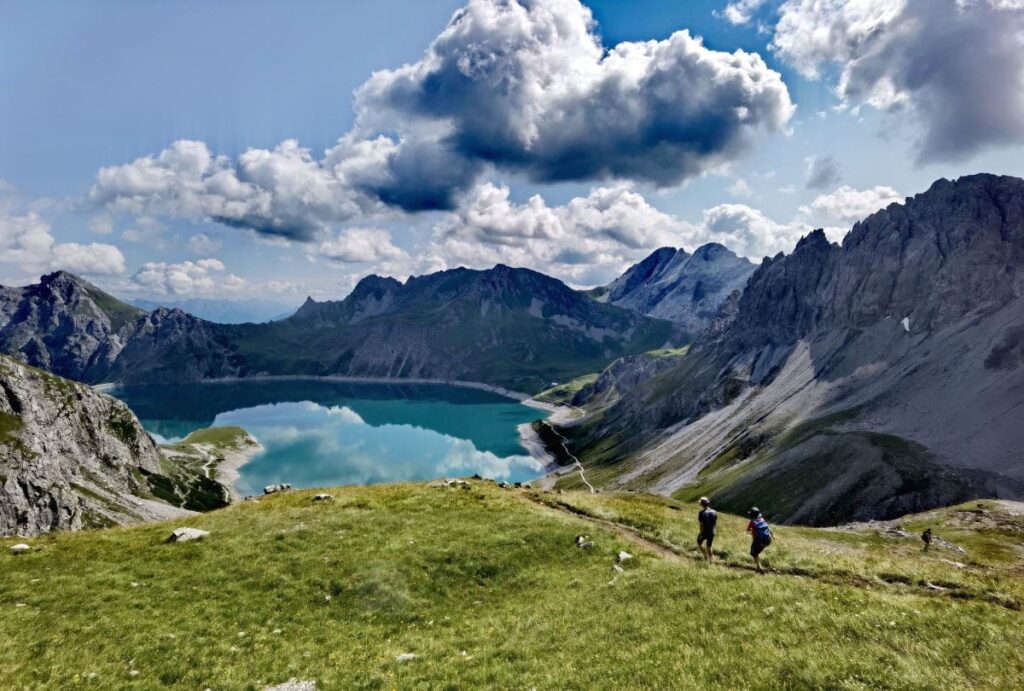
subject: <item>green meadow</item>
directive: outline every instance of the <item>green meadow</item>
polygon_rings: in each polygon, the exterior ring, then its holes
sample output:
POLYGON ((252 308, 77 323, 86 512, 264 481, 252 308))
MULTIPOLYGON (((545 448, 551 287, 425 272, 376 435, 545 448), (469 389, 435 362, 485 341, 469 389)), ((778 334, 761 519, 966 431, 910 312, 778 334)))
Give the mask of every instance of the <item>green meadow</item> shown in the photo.
POLYGON ((882 525, 839 530, 777 526, 777 540, 766 553, 769 573, 760 576, 750 569, 743 518, 722 515, 714 565, 700 562, 694 544, 696 507, 646 495, 503 489, 490 482, 472 480, 467 487, 412 484, 336 488, 333 501, 313 502, 314 491, 291 492, 242 503, 181 521, 0 542, 0 688, 116 688, 259 689, 293 679, 315 681, 319 688, 836 688, 1012 688, 1024 677, 1022 519, 998 501, 967 505, 906 519, 906 534, 882 525), (965 552, 943 545, 923 554, 914 534, 924 524, 965 552), (165 544, 171 530, 184 524, 211 532, 203 541, 165 544), (14 556, 7 547, 28 541, 32 551, 14 556), (580 550, 574 539, 588 534, 596 546, 580 550), (620 550, 633 557, 614 569, 620 550))

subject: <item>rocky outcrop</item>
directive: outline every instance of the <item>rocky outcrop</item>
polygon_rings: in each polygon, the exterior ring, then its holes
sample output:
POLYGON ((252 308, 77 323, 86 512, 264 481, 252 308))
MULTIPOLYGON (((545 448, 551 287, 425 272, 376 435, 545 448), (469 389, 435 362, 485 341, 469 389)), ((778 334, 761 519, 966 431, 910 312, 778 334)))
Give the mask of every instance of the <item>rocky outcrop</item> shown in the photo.
POLYGON ((86 379, 92 370, 108 367, 117 357, 136 320, 145 315, 144 311, 121 302, 81 279, 66 272, 57 272, 42 277, 40 284, 19 288, 0 288, 0 352, 11 354, 33 365, 62 376, 80 380, 86 379))
POLYGON ((714 490, 723 508, 738 509, 751 502, 776 505, 775 518, 811 523, 886 517, 975 496, 1024 497, 1024 428, 1012 422, 1024 403, 1024 371, 1017 353, 1024 316, 1024 179, 986 175, 936 182, 928 191, 879 212, 855 225, 841 245, 831 244, 820 230, 802 239, 792 253, 764 260, 741 294, 675 366, 647 377, 618 373, 612 404, 606 391, 599 396, 600 413, 562 430, 583 462, 617 463, 619 485, 650 488, 680 496, 714 490))
POLYGON ((127 406, 117 400, 70 381, 0 356, 0 535, 31 535, 56 530, 69 530, 154 519, 180 514, 173 507, 151 500, 144 477, 161 472, 159 450, 127 406))
POLYGON ((650 316, 668 320, 679 324, 690 333, 697 334, 706 329, 718 314, 723 303, 733 292, 742 288, 756 267, 752 262, 735 254, 720 244, 710 243, 700 247, 691 255, 682 249, 662 248, 628 270, 598 294, 600 300, 650 316))

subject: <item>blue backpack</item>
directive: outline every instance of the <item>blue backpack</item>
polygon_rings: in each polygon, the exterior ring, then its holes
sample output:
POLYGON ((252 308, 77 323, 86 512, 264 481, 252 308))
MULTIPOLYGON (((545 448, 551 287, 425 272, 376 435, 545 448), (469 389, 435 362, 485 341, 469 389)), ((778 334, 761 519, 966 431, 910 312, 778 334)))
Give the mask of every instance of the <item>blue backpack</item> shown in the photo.
POLYGON ((760 517, 754 521, 754 535, 757 542, 766 545, 770 544, 772 540, 772 533, 770 528, 766 521, 761 517, 760 517))

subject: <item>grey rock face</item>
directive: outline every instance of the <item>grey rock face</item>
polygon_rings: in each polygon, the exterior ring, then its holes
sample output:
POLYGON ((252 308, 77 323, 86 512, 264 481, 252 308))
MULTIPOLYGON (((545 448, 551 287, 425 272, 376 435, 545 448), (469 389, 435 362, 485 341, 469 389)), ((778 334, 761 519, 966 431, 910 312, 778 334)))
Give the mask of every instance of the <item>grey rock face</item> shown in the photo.
POLYGON ((125 404, 85 387, 0 356, 0 535, 33 535, 50 531, 146 520, 162 513, 144 498, 142 472, 160 472, 159 450, 125 404))
POLYGON ((699 248, 691 255, 680 249, 662 248, 631 268, 607 287, 605 299, 608 303, 627 308, 649 316, 676 322, 692 334, 698 334, 709 326, 730 294, 742 288, 756 267, 752 262, 735 254, 720 244, 710 243, 699 248))
POLYGON ((135 320, 145 314, 143 310, 121 303, 79 278, 63 271, 43 276, 39 284, 22 288, 3 288, 0 292, 0 351, 15 355, 28 363, 59 375, 82 380, 91 368, 108 366, 117 356, 127 332, 135 320))
POLYGON ((735 498, 737 509, 761 492, 788 498, 775 517, 812 523, 885 516, 979 496, 1017 497, 1024 493, 1023 430, 1010 419, 1024 401, 1024 203, 1024 179, 979 175, 935 183, 928 191, 858 222, 840 245, 831 244, 819 230, 802 239, 792 253, 765 260, 749 280, 741 296, 725 304, 719 320, 671 368, 644 375, 639 361, 616 374, 613 393, 600 395, 601 418, 573 440, 575 452, 586 462, 588 451, 613 436, 621 466, 620 484, 670 493, 713 480, 715 473, 729 471, 728 485, 717 484, 718 496, 735 498))

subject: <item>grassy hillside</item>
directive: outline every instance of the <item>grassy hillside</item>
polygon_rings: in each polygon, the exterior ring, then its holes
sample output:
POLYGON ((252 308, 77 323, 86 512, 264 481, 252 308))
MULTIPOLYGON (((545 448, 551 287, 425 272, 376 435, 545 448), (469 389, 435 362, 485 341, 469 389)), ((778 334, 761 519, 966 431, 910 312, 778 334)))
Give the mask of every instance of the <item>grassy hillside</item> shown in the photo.
POLYGON ((161 445, 161 473, 146 475, 147 484, 154 496, 173 505, 195 511, 205 511, 225 507, 230 501, 229 489, 219 482, 221 474, 217 468, 229 454, 243 452, 259 444, 244 429, 234 426, 207 428, 195 431, 179 442, 161 445))
POLYGON ((506 688, 682 687, 1009 688, 1024 676, 1024 634, 1019 607, 1024 598, 1020 544, 1024 521, 992 501, 917 518, 968 549, 966 555, 944 548, 922 555, 913 536, 891 537, 879 527, 836 530, 782 528, 767 555, 773 573, 759 577, 747 568, 742 519, 722 516, 719 542, 722 564, 700 563, 692 546, 695 507, 643 495, 597 495, 498 489, 493 483, 473 481, 470 488, 400 485, 334 489, 335 501, 313 503, 312 492, 296 492, 245 503, 180 522, 46 537, 32 541, 33 551, 14 557, 6 548, 16 540, 0 540, 0 687, 99 687, 260 688, 292 678, 314 680, 323 688, 495 687, 506 688), (185 523, 211 531, 203 542, 163 544, 171 529, 185 523), (574 547, 574 537, 583 532, 595 539, 592 551, 574 547), (615 554, 624 549, 635 555, 614 573, 615 554))

